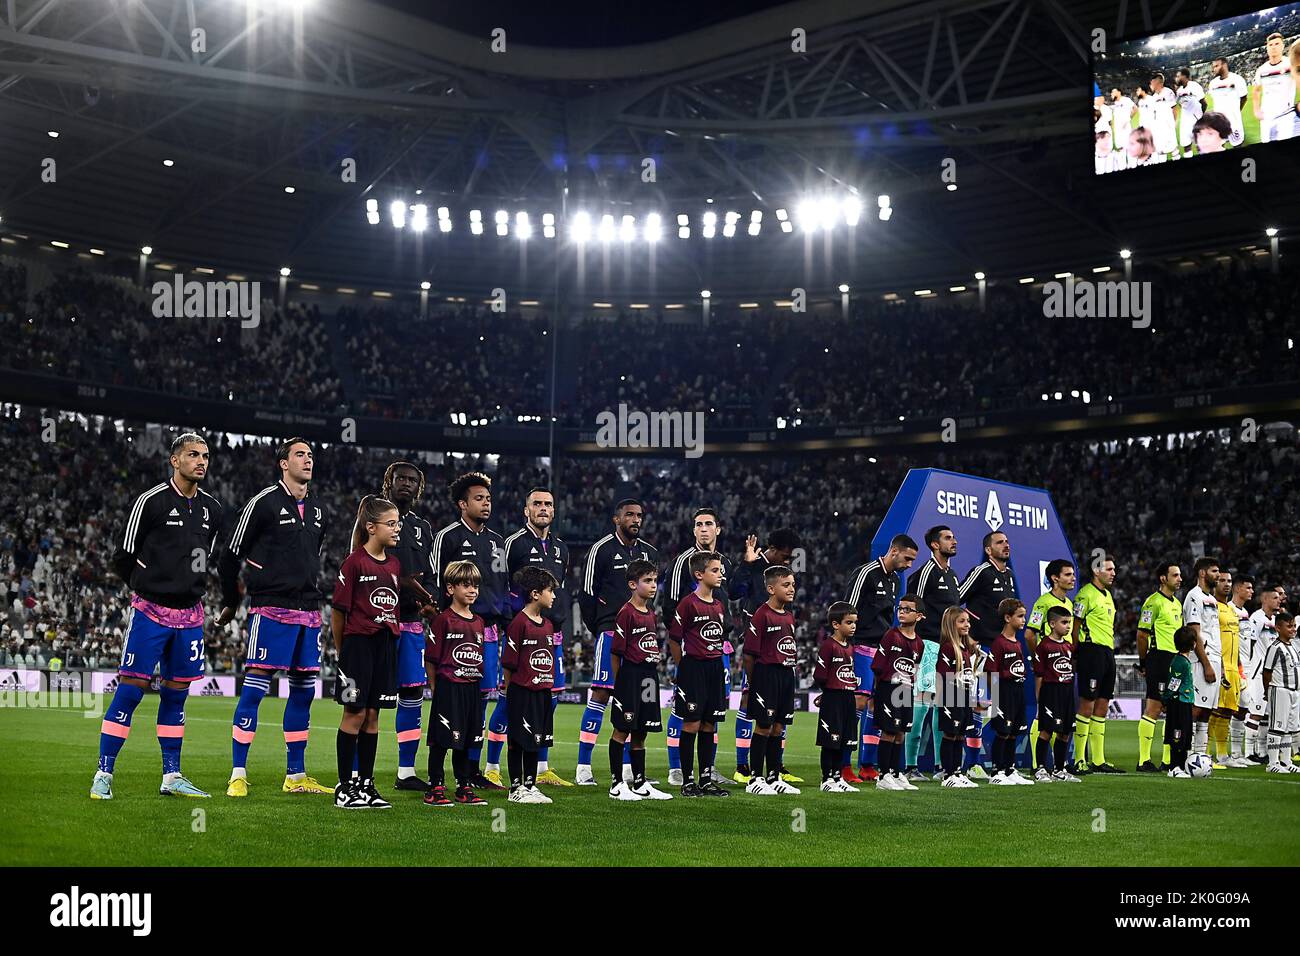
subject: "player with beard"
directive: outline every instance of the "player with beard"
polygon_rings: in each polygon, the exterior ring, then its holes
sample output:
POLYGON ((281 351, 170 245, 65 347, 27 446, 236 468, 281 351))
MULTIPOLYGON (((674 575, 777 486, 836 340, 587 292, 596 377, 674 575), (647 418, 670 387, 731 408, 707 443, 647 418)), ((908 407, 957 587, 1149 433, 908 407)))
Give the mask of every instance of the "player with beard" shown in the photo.
POLYGON ((250 604, 244 682, 232 722, 232 771, 226 796, 241 798, 248 797, 247 758, 256 731, 259 706, 270 688, 270 680, 279 669, 288 671, 289 696, 282 716, 287 763, 282 793, 331 794, 335 792, 304 772, 311 706, 315 697, 323 644, 321 608, 327 593, 320 576, 328 524, 319 501, 308 489, 314 473, 314 451, 303 438, 292 438, 279 445, 275 453, 280 480, 252 497, 241 512, 229 545, 220 562, 223 609, 215 624, 222 628, 232 620, 239 600, 239 579, 242 565, 250 604))
MULTIPOLYGON (((1139 750, 1138 772, 1155 773, 1163 769, 1151 760, 1151 750, 1156 731, 1156 721, 1165 710, 1165 697, 1172 660, 1177 652, 1175 635, 1183 626, 1183 607, 1175 595, 1182 582, 1181 568, 1175 563, 1165 560, 1156 566, 1158 587, 1141 606, 1137 634, 1138 673, 1144 677, 1147 684, 1143 715, 1138 724, 1139 750)), ((1164 746, 1164 763, 1168 764, 1170 757, 1169 743, 1164 746)))
POLYGON ((1198 82, 1192 79, 1189 68, 1181 67, 1175 72, 1175 93, 1178 105, 1178 150, 1184 157, 1193 155, 1193 131, 1195 125, 1205 112, 1205 91, 1198 82))
POLYGON ((1217 601, 1214 596, 1220 563, 1212 557, 1204 556, 1196 560, 1193 571, 1197 583, 1185 596, 1183 604, 1183 621, 1196 634, 1195 655, 1197 661, 1193 666, 1194 697, 1192 715, 1193 720, 1191 754, 1208 755, 1208 721, 1211 714, 1218 706, 1220 687, 1219 682, 1223 672, 1221 639, 1217 601))
POLYGON ((1213 76, 1208 89, 1212 111, 1221 115, 1228 120, 1230 130, 1228 138, 1229 143, 1236 148, 1244 143, 1244 129, 1241 111, 1249 91, 1246 81, 1238 74, 1230 70, 1227 60, 1222 57, 1216 57, 1212 62, 1211 68, 1213 76))
MULTIPOLYGON (((479 472, 469 472, 455 479, 449 487, 449 496, 459 512, 459 519, 439 531, 435 537, 431 562, 434 575, 434 589, 445 611, 450 599, 442 578, 448 565, 460 561, 469 561, 478 568, 480 579, 472 609, 483 621, 483 671, 480 682, 480 730, 486 717, 488 699, 497 689, 500 680, 499 641, 509 620, 509 588, 502 537, 487 526, 492 511, 491 478, 479 472)), ((505 788, 487 779, 478 767, 483 745, 481 739, 469 745, 466 756, 469 762, 470 786, 475 789, 500 790, 505 788)))
POLYGON ((210 796, 181 775, 180 761, 184 732, 184 708, 190 684, 204 675, 202 599, 222 517, 221 503, 198 487, 207 474, 210 451, 204 438, 190 432, 177 437, 171 448, 172 477, 135 498, 112 562, 113 570, 132 592, 118 684, 101 725, 99 762, 90 793, 92 799, 111 800, 115 761, 130 732, 132 716, 150 684, 156 666, 161 663, 157 731, 164 766, 160 794, 202 798, 210 796))
MULTIPOLYGON (((578 599, 584 627, 597 636, 595 646, 595 670, 582 720, 575 782, 582 786, 595 786, 597 782, 591 768, 591 757, 598 739, 609 697, 614 685, 610 657, 617 613, 627 601, 626 569, 631 561, 643 560, 659 566, 659 553, 655 547, 639 537, 645 511, 640 500, 625 498, 616 503, 612 520, 615 530, 593 543, 586 556, 582 586, 578 599)), ((630 749, 624 754, 628 764, 631 758, 630 749)))
POLYGON ((960 600, 960 584, 951 566, 951 559, 957 554, 957 541, 951 528, 945 525, 936 525, 926 531, 923 539, 931 556, 908 580, 908 591, 921 599, 925 614, 915 628, 925 643, 924 654, 918 671, 913 724, 906 737, 905 748, 908 781, 925 780, 917 765, 921 736, 926 726, 926 717, 930 718, 936 781, 944 778, 941 763, 941 742, 943 737, 934 703, 941 623, 947 609, 958 605, 960 600))
POLYGON ((424 492, 425 478, 420 469, 409 462, 396 460, 386 470, 382 486, 382 497, 394 503, 398 509, 401 526, 397 545, 387 551, 400 562, 398 669, 398 699, 395 726, 398 745, 398 767, 394 789, 424 793, 429 784, 416 775, 415 762, 422 734, 422 712, 427 681, 424 663, 425 639, 424 618, 437 616, 437 602, 424 585, 425 579, 433 577, 430 563, 434 533, 431 524, 412 509, 424 492))
MULTIPOLYGON (((696 583, 690 571, 690 558, 697 553, 719 553, 723 566, 723 582, 715 594, 723 603, 725 614, 724 628, 723 665, 726 684, 725 689, 729 699, 731 680, 731 658, 734 648, 730 638, 734 627, 727 588, 727 582, 732 572, 731 561, 716 549, 721 530, 717 512, 711 508, 700 508, 693 516, 694 545, 677 556, 671 565, 667 584, 666 607, 675 608, 685 594, 694 589, 696 583)), ((668 744, 669 784, 679 787, 682 783, 681 764, 679 748, 682 720, 676 713, 672 713, 667 724, 666 733, 668 744)), ((748 719, 742 706, 737 715, 736 728, 737 764, 747 766, 753 723, 748 719)), ((730 781, 714 769, 714 781, 719 784, 731 785, 730 781)), ((625 762, 625 773, 631 773, 631 767, 625 762)))
MULTIPOLYGON (((555 667, 552 691, 552 714, 558 703, 559 695, 566 685, 564 666, 564 637, 569 624, 572 602, 566 585, 570 558, 568 545, 553 532, 555 512, 554 497, 547 488, 533 488, 527 494, 524 509, 525 525, 505 540, 505 554, 507 570, 511 582, 522 567, 535 567, 548 571, 556 581, 553 604, 539 612, 552 623, 555 667)), ((508 706, 504 697, 499 697, 488 728, 488 761, 485 777, 499 783, 499 758, 502 745, 508 732, 508 706)), ((537 784, 566 787, 574 786, 548 767, 549 746, 538 749, 537 784)), ((510 599, 512 609, 522 610, 526 598, 512 583, 510 599)))

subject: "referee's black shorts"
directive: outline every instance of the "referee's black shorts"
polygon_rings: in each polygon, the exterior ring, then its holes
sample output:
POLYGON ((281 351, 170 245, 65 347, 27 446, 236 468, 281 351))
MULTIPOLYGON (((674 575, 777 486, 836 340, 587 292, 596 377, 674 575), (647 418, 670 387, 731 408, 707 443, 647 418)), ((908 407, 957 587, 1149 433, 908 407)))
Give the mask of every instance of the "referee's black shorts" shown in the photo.
POLYGON ((1081 640, 1074 655, 1074 663, 1079 697, 1084 700, 1113 699, 1115 686, 1115 657, 1113 648, 1081 640))
POLYGON ((1164 691, 1168 680, 1169 670, 1173 657, 1173 652, 1161 650, 1150 650, 1145 659, 1146 699, 1153 700, 1163 703, 1164 691))

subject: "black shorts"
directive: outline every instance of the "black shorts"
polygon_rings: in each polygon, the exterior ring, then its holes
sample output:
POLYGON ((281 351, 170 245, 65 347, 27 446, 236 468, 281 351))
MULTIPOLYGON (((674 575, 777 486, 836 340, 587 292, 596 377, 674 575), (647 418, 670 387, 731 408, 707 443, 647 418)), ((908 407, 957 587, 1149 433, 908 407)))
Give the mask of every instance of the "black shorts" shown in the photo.
POLYGON ((1043 683, 1037 703, 1037 720, 1039 731, 1047 731, 1062 735, 1073 734, 1075 723, 1075 698, 1073 685, 1069 683, 1043 683))
POLYGON ((941 706, 937 708, 940 732, 945 736, 968 737, 975 729, 972 709, 967 706, 961 706, 945 707, 941 706))
POLYGON ((906 684, 888 683, 877 685, 873 695, 873 718, 879 732, 887 734, 906 733, 912 728, 914 708, 913 698, 914 690, 912 685, 906 684))
POLYGON ((428 739, 430 745, 447 749, 464 750, 483 741, 483 727, 480 716, 480 705, 481 699, 479 682, 457 682, 439 675, 435 684, 430 718, 428 739))
POLYGON ((823 690, 817 716, 817 724, 816 747, 836 749, 856 746, 859 726, 854 691, 842 690, 823 690))
POLYGON ((1074 655, 1074 663, 1079 697, 1085 700, 1110 699, 1114 696, 1115 682, 1115 656, 1112 648, 1088 642, 1080 642, 1074 655))
POLYGON ((1028 726, 1023 682, 999 679, 996 684, 996 693, 992 702, 991 725, 995 733, 1000 737, 1014 736, 1027 730, 1028 726))
POLYGON ((619 668, 614 687, 607 706, 607 711, 614 729, 623 733, 634 733, 663 732, 657 664, 644 663, 622 663, 619 668))
POLYGON ((1146 699, 1163 702, 1164 691, 1168 680, 1169 670, 1173 657, 1173 652, 1161 650, 1150 650, 1145 660, 1146 692, 1146 699))
POLYGON ((552 693, 550 689, 533 690, 511 682, 507 689, 508 743, 530 752, 554 745, 552 693))
POLYGON ((746 714, 759 728, 768 729, 776 722, 787 726, 793 722, 795 710, 795 680, 793 668, 780 665, 765 664, 755 661, 752 667, 746 714))
MULTIPOLYGON (((702 659, 683 656, 678 666, 674 696, 673 712, 687 722, 700 721, 716 724, 724 721, 728 705, 723 664, 721 658, 702 659)), ((753 697, 751 692, 751 711, 753 697)))
POLYGON ((1166 703, 1164 742, 1172 746, 1181 742, 1186 745, 1191 745, 1193 703, 1173 700, 1166 703))
POLYGON ((334 700, 349 709, 391 709, 397 707, 398 638, 385 632, 373 635, 345 635, 337 661, 334 700))

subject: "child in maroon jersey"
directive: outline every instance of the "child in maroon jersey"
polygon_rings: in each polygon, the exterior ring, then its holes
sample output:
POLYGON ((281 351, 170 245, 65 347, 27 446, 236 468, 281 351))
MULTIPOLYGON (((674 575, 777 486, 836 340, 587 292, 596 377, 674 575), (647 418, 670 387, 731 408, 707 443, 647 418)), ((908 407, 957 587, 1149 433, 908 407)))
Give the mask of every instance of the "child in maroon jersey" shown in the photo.
POLYGON ((554 744, 551 698, 555 668, 553 641, 554 625, 544 613, 552 608, 558 583, 550 572, 528 564, 515 573, 514 585, 527 602, 507 627, 505 647, 501 654, 502 676, 501 691, 507 695, 508 732, 508 764, 510 776, 510 803, 550 804, 554 802, 536 787, 539 750, 554 744))
POLYGON ((936 665, 936 691, 939 695, 938 714, 943 737, 940 747, 944 788, 975 788, 979 785, 968 778, 960 767, 962 740, 970 734, 973 726, 972 705, 975 699, 975 676, 973 655, 979 653, 977 644, 971 636, 971 621, 968 612, 957 605, 945 609, 940 626, 939 656, 936 665))
POLYGON ((796 656, 795 617, 790 609, 796 593, 795 573, 788 566, 776 565, 764 571, 764 581, 769 598, 754 611, 745 634, 743 651, 749 689, 747 715, 755 723, 750 755, 751 780, 745 792, 757 795, 785 794, 798 795, 800 791, 782 779, 784 771, 781 741, 785 728, 793 722, 796 656), (766 760, 767 776, 763 778, 763 767, 766 760))
POLYGON ((1024 684, 1027 667, 1016 635, 1026 624, 1026 608, 1022 601, 1008 597, 999 603, 997 613, 1003 624, 1001 632, 991 645, 986 672, 990 680, 993 711, 990 720, 996 736, 993 746, 992 761, 996 771, 988 782, 993 785, 1034 784, 1033 780, 1018 773, 1015 768, 1017 736, 1027 730, 1024 684))
POLYGON ((918 789, 902 773, 906 736, 913 723, 914 691, 919 665, 924 655, 924 641, 916 632, 916 627, 923 616, 921 598, 910 592, 899 600, 897 611, 899 624, 885 632, 872 663, 875 679, 874 708, 873 717, 880 736, 876 789, 894 791, 918 789))
POLYGON ((819 643, 812 683, 821 691, 814 702, 818 709, 817 745, 821 750, 822 791, 832 793, 858 792, 857 788, 840 779, 845 748, 855 743, 858 735, 859 718, 855 698, 859 683, 854 667, 852 638, 856 630, 857 612, 853 605, 840 601, 832 604, 826 615, 832 632, 819 643))
POLYGON ((1075 724, 1074 674, 1070 633, 1073 621, 1071 611, 1060 607, 1051 607, 1047 616, 1048 632, 1035 648, 1035 664, 1038 735, 1036 750, 1038 767, 1035 773, 1035 781, 1080 782, 1079 778, 1069 772, 1067 759, 1075 724), (1054 757, 1056 770, 1049 771, 1050 757, 1054 757), (1050 740, 1056 734, 1054 748, 1050 740))
POLYGON ((715 593, 723 584, 723 567, 720 555, 713 552, 698 552, 690 557, 689 568, 697 583, 694 591, 685 595, 678 604, 669 629, 669 647, 677 667, 675 679, 674 712, 683 719, 680 748, 683 777, 682 797, 730 797, 729 793, 713 782, 712 773, 716 747, 714 735, 717 724, 726 719, 727 699, 722 659, 725 634, 725 606, 715 593), (700 781, 697 786, 694 777, 694 753, 698 737, 700 781))
POLYGON ((444 784, 446 754, 450 751, 457 784, 454 799, 455 804, 471 806, 484 805, 485 801, 476 795, 470 785, 472 773, 467 751, 483 739, 483 724, 479 689, 484 667, 484 620, 471 609, 479 594, 480 570, 471 560, 459 560, 448 564, 442 578, 452 604, 432 622, 426 639, 425 667, 433 697, 429 727, 429 790, 424 797, 425 806, 448 807, 454 802, 447 798, 444 784))
POLYGON ((353 550, 340 568, 332 599, 331 628, 337 654, 335 700, 344 707, 336 743, 339 783, 335 790, 335 806, 350 809, 386 809, 392 806, 375 790, 373 778, 377 742, 379 710, 395 708, 397 697, 398 592, 401 570, 400 561, 385 552, 397 543, 401 524, 398 509, 391 501, 369 494, 360 502, 353 534, 353 550), (358 769, 358 780, 351 780, 354 760, 358 769))
POLYGON ((621 801, 658 800, 672 799, 671 795, 654 788, 645 777, 645 740, 649 732, 661 732, 663 728, 658 679, 658 664, 661 657, 655 615, 651 606, 657 591, 657 570, 653 562, 633 559, 627 566, 626 574, 631 596, 617 614, 610 651, 612 690, 609 711, 613 728, 609 748, 611 777, 610 798, 621 801), (632 781, 623 780, 624 749, 629 735, 632 739, 631 760, 632 781))

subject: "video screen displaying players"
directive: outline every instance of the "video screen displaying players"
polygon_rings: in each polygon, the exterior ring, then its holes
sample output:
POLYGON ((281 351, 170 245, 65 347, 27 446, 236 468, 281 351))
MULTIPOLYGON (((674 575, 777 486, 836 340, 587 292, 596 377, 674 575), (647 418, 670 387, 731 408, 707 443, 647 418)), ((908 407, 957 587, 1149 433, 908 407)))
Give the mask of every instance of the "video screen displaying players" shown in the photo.
POLYGON ((1297 110, 1297 80, 1300 76, 1300 3, 1291 3, 1182 30, 1111 45, 1106 53, 1094 55, 1093 123, 1095 171, 1098 175, 1300 137, 1300 114, 1297 110))

